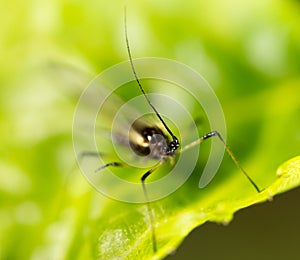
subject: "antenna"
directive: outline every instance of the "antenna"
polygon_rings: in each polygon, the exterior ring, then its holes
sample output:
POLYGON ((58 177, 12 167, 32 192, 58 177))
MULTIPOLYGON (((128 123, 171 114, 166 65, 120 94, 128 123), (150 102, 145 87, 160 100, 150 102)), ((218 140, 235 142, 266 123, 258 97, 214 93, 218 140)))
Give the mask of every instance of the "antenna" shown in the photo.
POLYGON ((179 146, 178 140, 177 138, 172 132, 160 115, 154 106, 151 102, 144 90, 137 76, 137 74, 135 68, 133 64, 131 52, 129 45, 128 35, 127 30, 127 17, 126 6, 124 9, 124 18, 125 30, 125 34, 127 50, 131 66, 135 79, 141 91, 146 99, 148 103, 164 126, 165 128, 171 136, 174 142, 178 144, 176 148, 179 146))

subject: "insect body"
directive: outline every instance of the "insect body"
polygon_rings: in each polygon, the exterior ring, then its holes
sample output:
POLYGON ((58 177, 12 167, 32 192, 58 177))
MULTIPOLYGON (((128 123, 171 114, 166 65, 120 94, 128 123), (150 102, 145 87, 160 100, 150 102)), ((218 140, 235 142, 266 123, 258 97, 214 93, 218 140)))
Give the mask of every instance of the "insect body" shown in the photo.
POLYGON ((132 124, 130 134, 130 138, 129 142, 131 147, 136 154, 140 156, 149 156, 149 158, 159 160, 163 160, 170 156, 174 156, 176 150, 179 146, 179 142, 177 141, 178 146, 174 146, 174 140, 170 141, 169 135, 166 135, 160 127, 156 125, 149 125, 139 120, 137 120, 132 124))
MULTIPOLYGON (((157 160, 157 164, 147 171, 141 176, 141 182, 146 200, 152 233, 152 241, 153 251, 157 252, 157 245, 154 224, 154 218, 150 204, 150 202, 145 183, 146 179, 168 159, 172 162, 175 155, 184 152, 189 149, 200 144, 203 141, 212 137, 217 137, 225 147, 225 149, 236 165, 250 182, 257 192, 261 191, 257 185, 241 166, 237 159, 227 145, 218 131, 212 131, 180 149, 180 144, 178 139, 161 116, 145 92, 143 87, 137 75, 132 58, 127 32, 126 11, 124 16, 126 45, 130 63, 135 80, 141 92, 145 98, 145 100, 152 109, 161 125, 155 124, 151 125, 146 123, 141 120, 136 120, 132 125, 129 134, 129 144, 135 154, 157 160)), ((124 167, 123 163, 119 162, 110 162, 96 169, 97 172, 107 167, 124 167)))

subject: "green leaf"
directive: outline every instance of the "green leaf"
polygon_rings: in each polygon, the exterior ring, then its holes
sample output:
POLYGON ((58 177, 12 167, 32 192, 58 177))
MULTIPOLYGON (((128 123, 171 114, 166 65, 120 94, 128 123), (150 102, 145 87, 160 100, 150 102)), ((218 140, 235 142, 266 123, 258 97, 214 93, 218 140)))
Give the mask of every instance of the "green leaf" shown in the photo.
MULTIPOLYGON (((300 185, 300 155, 286 162, 279 167, 273 182, 260 193, 256 193, 253 187, 245 188, 244 180, 238 175, 225 185, 215 188, 206 187, 208 191, 202 190, 198 190, 199 196, 195 197, 194 190, 187 192, 186 186, 184 187, 167 198, 151 204, 155 213, 155 222, 158 250, 155 255, 152 249, 151 230, 148 218, 147 209, 145 205, 135 205, 111 201, 102 212, 102 214, 95 223, 94 227, 98 227, 93 234, 98 237, 95 256, 101 259, 160 259, 173 252, 187 235, 196 227, 203 224, 208 221, 227 223, 232 219, 234 213, 240 209, 247 207, 254 204, 272 200, 275 195, 287 191, 300 185)), ((189 186, 190 182, 185 185, 189 186)))
MULTIPOLYGON (((153 258, 149 220, 146 206, 123 203, 111 200, 94 191, 82 175, 70 170, 74 163, 74 153, 72 143, 72 123, 75 107, 82 90, 96 74, 117 63, 128 59, 124 39, 124 1, 61 1, 0 1, 1 26, 0 33, 0 83, 1 87, 0 108, 0 259, 54 259, 153 258)), ((173 59, 188 65, 203 75, 215 90, 224 110, 228 129, 228 142, 247 171, 261 188, 268 188, 259 195, 229 161, 224 163, 214 180, 204 189, 198 189, 201 167, 201 162, 187 183, 169 197, 151 204, 154 213, 158 245, 157 258, 161 258, 176 248, 193 228, 207 221, 229 222, 236 210, 269 198, 298 184, 298 174, 292 172, 299 168, 297 159, 280 168, 281 177, 276 176, 275 171, 279 163, 297 154, 299 150, 300 108, 300 68, 299 1, 235 1, 235 9, 226 1, 174 1, 170 5, 168 1, 128 1, 128 29, 134 58, 152 56, 173 59)), ((280 251, 289 252, 291 256, 297 255, 297 248, 290 248, 291 241, 298 241, 296 230, 288 239, 282 239, 280 251)), ((268 235, 268 243, 279 244, 278 236, 268 235)), ((256 250, 258 255, 264 255, 264 245, 256 250)), ((295 215, 295 211, 285 211, 288 217, 295 215)), ((294 206, 291 196, 285 204, 294 206)), ((260 221, 260 215, 253 219, 254 225, 260 221)), ((136 182, 141 176, 130 175, 136 182)), ((233 246, 241 247, 242 239, 233 246)), ((285 223, 277 225, 286 230, 285 223)))

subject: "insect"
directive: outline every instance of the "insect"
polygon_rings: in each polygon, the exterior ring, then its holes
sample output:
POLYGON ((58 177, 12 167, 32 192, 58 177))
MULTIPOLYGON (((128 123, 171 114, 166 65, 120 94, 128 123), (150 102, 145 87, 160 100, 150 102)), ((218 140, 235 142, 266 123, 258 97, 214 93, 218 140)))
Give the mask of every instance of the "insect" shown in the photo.
MULTIPOLYGON (((253 180, 242 167, 218 131, 212 131, 204 135, 198 139, 182 147, 180 141, 163 118, 150 99, 145 91, 136 71, 132 57, 128 36, 127 27, 127 21, 126 8, 124 14, 125 34, 126 46, 131 68, 137 87, 142 94, 145 100, 145 104, 151 108, 159 124, 148 124, 141 121, 137 121, 132 124, 131 128, 134 134, 129 136, 129 144, 134 153, 141 156, 148 156, 148 158, 158 161, 157 163, 143 174, 140 179, 146 202, 151 228, 153 253, 157 251, 157 242, 154 221, 154 216, 152 211, 146 184, 147 178, 152 174, 168 160, 170 160, 173 165, 175 156, 193 147, 197 146, 204 141, 213 137, 218 138, 233 161, 255 189, 258 192, 262 192, 253 180)), ((123 163, 118 161, 113 161, 105 164, 96 169, 95 173, 109 167, 122 167, 127 166, 123 163)))

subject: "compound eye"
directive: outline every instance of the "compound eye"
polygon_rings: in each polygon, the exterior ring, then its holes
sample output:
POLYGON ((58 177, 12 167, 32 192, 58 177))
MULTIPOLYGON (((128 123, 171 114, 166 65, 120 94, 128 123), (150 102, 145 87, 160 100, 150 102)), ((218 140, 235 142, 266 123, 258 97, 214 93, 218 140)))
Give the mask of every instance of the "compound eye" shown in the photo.
POLYGON ((170 152, 174 152, 179 146, 179 143, 177 138, 175 137, 174 137, 172 142, 169 144, 170 152))
POLYGON ((174 137, 172 142, 171 143, 172 147, 176 148, 175 149, 179 147, 179 142, 177 138, 175 137, 174 137))

